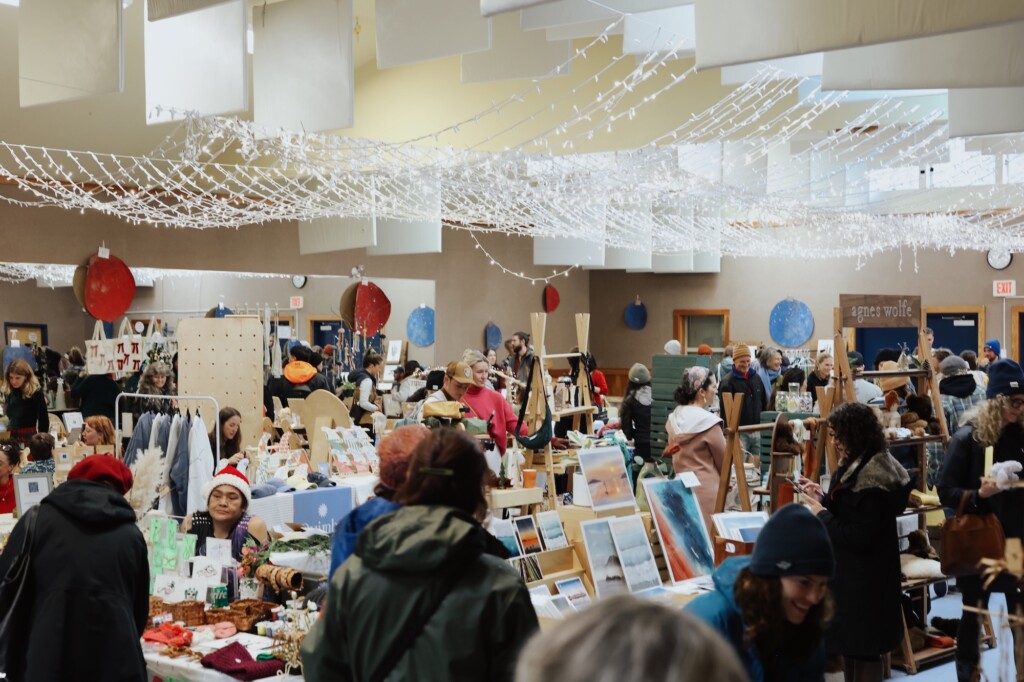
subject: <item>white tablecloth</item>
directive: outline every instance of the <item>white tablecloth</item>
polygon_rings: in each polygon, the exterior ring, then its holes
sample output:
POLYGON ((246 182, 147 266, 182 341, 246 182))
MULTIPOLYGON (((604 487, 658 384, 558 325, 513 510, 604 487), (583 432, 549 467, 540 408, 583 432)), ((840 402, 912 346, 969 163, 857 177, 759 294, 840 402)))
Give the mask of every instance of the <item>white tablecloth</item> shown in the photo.
MULTIPOLYGON (((148 678, 150 682, 156 677, 162 678, 167 681, 182 682, 236 682, 234 678, 209 668, 203 667, 200 662, 186 657, 170 658, 147 649, 148 645, 144 645, 144 656, 147 667, 148 678)), ((265 649, 269 649, 270 638, 247 634, 243 634, 217 641, 216 645, 223 646, 237 640, 243 643, 254 657, 265 649)), ((294 675, 286 677, 272 677, 264 678, 259 682, 302 682, 303 677, 294 675)), ((202 645, 201 651, 208 653, 213 650, 207 645, 202 645)))

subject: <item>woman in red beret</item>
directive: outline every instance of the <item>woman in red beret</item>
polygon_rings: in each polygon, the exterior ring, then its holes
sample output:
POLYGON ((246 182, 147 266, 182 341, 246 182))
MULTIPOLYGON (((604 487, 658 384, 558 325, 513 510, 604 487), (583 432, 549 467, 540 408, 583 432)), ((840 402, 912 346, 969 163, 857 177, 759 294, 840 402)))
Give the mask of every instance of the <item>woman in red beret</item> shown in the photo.
POLYGON ((18 521, 0 558, 0 576, 6 577, 26 547, 30 558, 26 607, 23 620, 15 624, 9 651, 17 656, 3 672, 11 679, 27 682, 65 680, 146 681, 147 675, 140 640, 148 615, 149 572, 146 545, 125 495, 133 486, 132 472, 114 456, 94 455, 85 458, 68 473, 68 481, 49 494, 18 521))

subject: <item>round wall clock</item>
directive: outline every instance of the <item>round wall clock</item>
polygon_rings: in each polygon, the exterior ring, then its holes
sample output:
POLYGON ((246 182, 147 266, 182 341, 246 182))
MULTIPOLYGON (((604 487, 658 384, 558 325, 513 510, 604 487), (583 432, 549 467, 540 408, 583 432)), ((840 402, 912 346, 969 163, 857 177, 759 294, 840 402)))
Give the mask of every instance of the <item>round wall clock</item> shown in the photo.
POLYGON ((302 288, 306 285, 307 281, 307 277, 303 275, 294 275, 291 280, 294 287, 298 289, 302 288))
POLYGON ((1001 250, 989 250, 986 257, 989 266, 996 270, 1004 270, 1011 264, 1013 255, 1009 251, 1001 250))

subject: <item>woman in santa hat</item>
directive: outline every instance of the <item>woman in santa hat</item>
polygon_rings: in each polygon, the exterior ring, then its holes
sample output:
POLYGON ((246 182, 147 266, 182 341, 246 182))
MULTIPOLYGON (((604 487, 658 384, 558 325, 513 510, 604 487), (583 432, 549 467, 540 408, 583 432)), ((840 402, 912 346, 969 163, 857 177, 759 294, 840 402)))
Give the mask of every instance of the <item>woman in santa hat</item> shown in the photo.
POLYGON ((208 511, 197 511, 185 520, 185 531, 198 536, 196 547, 197 554, 205 556, 207 538, 230 539, 233 559, 241 561, 243 547, 250 538, 260 546, 268 542, 268 532, 265 522, 259 517, 246 513, 251 500, 251 491, 248 479, 234 466, 225 466, 219 473, 203 486, 202 497, 206 500, 208 511))

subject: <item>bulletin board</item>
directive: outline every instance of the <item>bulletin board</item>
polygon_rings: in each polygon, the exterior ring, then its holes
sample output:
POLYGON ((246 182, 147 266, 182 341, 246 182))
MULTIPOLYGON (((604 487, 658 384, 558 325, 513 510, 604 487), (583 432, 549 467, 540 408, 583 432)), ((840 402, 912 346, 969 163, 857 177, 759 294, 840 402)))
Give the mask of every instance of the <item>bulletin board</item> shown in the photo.
MULTIPOLYGON (((179 393, 185 395, 208 395, 216 398, 221 408, 235 407, 241 415, 242 448, 257 445, 262 430, 263 404, 263 352, 264 332, 262 324, 256 318, 197 318, 180 320, 175 333, 178 344, 179 393)), ((204 420, 210 430, 217 417, 203 413, 204 420)), ((197 403, 199 408, 213 409, 207 404, 197 403)))

